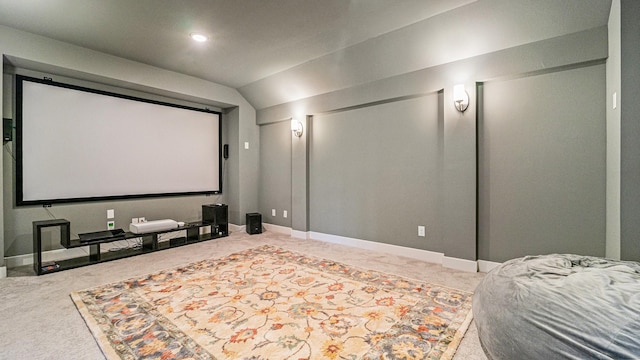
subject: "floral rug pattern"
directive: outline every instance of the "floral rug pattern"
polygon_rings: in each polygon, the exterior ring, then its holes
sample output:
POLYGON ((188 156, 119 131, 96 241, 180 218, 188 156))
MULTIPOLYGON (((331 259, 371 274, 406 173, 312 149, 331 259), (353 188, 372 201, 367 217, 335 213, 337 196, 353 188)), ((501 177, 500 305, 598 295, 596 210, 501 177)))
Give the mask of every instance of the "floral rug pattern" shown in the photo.
POLYGON ((471 319, 471 293, 412 280, 297 253, 278 247, 266 245, 217 259, 207 260, 129 280, 72 293, 71 297, 108 359, 239 359, 256 360, 279 359, 451 359, 471 319))

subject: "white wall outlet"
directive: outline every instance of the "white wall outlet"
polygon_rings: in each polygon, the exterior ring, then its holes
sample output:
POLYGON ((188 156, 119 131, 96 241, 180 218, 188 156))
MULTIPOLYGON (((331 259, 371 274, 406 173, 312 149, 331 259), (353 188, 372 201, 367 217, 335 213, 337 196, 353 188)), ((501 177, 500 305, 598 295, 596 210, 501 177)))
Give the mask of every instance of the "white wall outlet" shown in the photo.
POLYGON ((425 234, 426 230, 425 232, 425 226, 418 226, 418 236, 423 237, 427 236, 425 234))
POLYGON ((107 224, 107 230, 111 230, 115 229, 115 221, 108 221, 107 224))
POLYGON ((271 216, 275 217, 276 215, 276 209, 272 209, 271 212, 271 216))
POLYGON ((137 218, 132 218, 131 221, 132 224, 137 224, 139 221, 139 219, 137 218))
POLYGON ((138 220, 139 223, 142 223, 146 222, 146 218, 144 217, 139 217, 138 220))
POLYGON ((286 218, 287 218, 288 214, 287 210, 284 210, 283 213, 283 217, 286 218))
POLYGON ((113 219, 115 215, 114 214, 114 209, 110 209, 108 210, 107 211, 107 219, 113 219))

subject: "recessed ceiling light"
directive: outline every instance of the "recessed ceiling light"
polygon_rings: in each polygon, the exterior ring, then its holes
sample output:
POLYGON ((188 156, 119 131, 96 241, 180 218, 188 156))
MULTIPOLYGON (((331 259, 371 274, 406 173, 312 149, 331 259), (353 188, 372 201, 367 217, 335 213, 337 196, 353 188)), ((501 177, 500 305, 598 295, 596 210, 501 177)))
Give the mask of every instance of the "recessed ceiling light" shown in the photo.
POLYGON ((208 40, 208 36, 198 33, 191 33, 190 36, 194 41, 200 42, 204 42, 208 40))

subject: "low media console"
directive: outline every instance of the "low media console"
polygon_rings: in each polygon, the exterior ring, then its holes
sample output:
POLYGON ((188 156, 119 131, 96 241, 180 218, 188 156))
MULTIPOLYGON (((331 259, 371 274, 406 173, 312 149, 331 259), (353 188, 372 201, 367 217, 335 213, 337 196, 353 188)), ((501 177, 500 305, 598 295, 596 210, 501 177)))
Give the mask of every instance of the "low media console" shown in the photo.
POLYGON ((176 227, 170 229, 140 233, 126 232, 117 232, 110 236, 98 236, 104 232, 87 233, 84 239, 70 239, 70 222, 65 219, 56 219, 33 222, 34 262, 34 269, 37 275, 45 274, 117 259, 144 254, 170 248, 228 236, 227 205, 218 204, 214 205, 202 205, 209 207, 214 207, 219 216, 213 221, 205 215, 202 222, 181 223, 176 227), (42 229, 48 227, 60 227, 60 244, 68 249, 89 246, 89 255, 61 260, 42 262, 42 229), (141 238, 142 245, 137 248, 128 248, 115 251, 101 252, 101 245, 120 240, 127 240, 141 238), (160 235, 179 231, 184 235, 162 241, 160 235), (95 239, 87 241, 86 236, 90 237, 94 235, 95 239))

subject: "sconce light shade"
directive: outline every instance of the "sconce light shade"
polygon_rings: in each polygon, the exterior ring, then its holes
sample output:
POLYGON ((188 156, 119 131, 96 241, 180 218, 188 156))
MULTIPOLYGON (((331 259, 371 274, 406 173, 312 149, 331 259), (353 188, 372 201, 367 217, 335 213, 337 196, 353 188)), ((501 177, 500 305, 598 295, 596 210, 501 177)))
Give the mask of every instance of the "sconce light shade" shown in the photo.
POLYGON ((301 137, 303 133, 303 128, 302 123, 294 118, 292 118, 291 121, 291 129, 293 134, 298 137, 301 137))
POLYGON ((468 108, 469 104, 469 96, 465 89, 464 84, 456 84, 453 89, 453 97, 455 106, 458 111, 463 112, 468 108))

